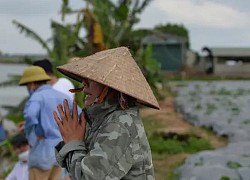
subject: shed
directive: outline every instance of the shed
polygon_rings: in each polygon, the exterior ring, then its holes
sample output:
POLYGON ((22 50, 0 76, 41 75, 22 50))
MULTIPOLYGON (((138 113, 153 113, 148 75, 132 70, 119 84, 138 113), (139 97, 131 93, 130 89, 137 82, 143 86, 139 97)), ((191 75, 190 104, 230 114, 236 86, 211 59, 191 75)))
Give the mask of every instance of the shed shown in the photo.
POLYGON ((187 48, 187 39, 182 37, 170 34, 158 32, 157 32, 143 38, 142 43, 145 46, 149 44, 152 44, 153 58, 156 60, 161 64, 161 70, 166 71, 177 71, 182 69, 185 65, 186 54, 187 48))
POLYGON ((211 62, 212 73, 215 75, 224 76, 248 77, 250 77, 250 48, 244 47, 245 48, 239 47, 213 47, 209 48, 205 47, 207 48, 202 48, 207 50, 208 52, 207 56, 204 57, 205 61, 211 62))

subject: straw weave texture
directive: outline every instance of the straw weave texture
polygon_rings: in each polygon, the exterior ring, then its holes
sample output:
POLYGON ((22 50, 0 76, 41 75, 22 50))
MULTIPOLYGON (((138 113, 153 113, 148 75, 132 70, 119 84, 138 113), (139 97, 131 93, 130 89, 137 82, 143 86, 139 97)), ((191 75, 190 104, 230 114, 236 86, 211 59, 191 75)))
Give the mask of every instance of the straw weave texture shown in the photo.
POLYGON ((90 56, 83 58, 71 58, 70 63, 57 67, 60 72, 82 83, 82 78, 87 78, 108 86, 119 91, 135 98, 140 102, 146 105, 154 108, 159 109, 159 105, 150 87, 140 69, 133 58, 129 51, 127 47, 120 47, 99 52, 90 56))

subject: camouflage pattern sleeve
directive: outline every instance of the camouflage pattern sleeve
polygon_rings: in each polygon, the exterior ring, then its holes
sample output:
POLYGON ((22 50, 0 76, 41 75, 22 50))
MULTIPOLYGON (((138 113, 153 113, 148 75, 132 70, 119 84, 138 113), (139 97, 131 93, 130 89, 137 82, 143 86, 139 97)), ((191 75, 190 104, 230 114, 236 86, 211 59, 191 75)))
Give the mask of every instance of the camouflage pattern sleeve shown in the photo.
POLYGON ((57 146, 57 159, 60 165, 67 168, 69 172, 72 179, 77 180, 94 180, 98 179, 111 180, 116 180, 120 179, 125 176, 132 166, 133 162, 132 152, 131 145, 131 138, 128 130, 122 123, 118 122, 109 122, 99 129, 99 131, 92 149, 87 152, 87 150, 84 142, 73 141, 65 145, 61 144, 62 147, 57 146))

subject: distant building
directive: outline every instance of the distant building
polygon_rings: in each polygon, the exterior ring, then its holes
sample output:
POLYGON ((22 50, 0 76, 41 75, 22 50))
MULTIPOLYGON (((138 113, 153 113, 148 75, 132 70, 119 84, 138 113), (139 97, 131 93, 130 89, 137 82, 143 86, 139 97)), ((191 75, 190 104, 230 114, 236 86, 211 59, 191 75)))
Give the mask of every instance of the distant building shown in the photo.
POLYGON ((207 52, 207 56, 202 57, 203 70, 209 73, 220 76, 226 76, 245 77, 250 77, 250 48, 233 48, 219 47, 221 48, 216 47, 212 47, 210 48, 206 47, 202 50, 207 52))
POLYGON ((197 63, 199 56, 198 58, 199 54, 198 53, 190 49, 188 49, 186 53, 186 60, 185 67, 190 68, 194 67, 197 63))
POLYGON ((166 71, 177 71, 181 70, 185 67, 186 63, 187 43, 187 39, 179 36, 158 32, 155 33, 147 36, 143 38, 142 42, 144 46, 150 44, 152 45, 153 57, 155 59, 161 64, 161 70, 166 71))

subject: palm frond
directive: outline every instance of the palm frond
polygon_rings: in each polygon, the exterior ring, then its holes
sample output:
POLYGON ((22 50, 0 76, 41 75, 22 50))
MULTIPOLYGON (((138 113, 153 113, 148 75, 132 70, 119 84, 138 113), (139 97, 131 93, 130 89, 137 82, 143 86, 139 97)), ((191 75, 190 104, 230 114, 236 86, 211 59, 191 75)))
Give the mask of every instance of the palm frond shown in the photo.
POLYGON ((46 49, 48 54, 52 53, 51 52, 51 51, 46 42, 47 41, 45 41, 36 33, 32 30, 26 26, 15 20, 13 20, 12 23, 19 29, 21 33, 25 33, 27 37, 29 37, 33 39, 39 43, 40 43, 42 47, 46 49))

